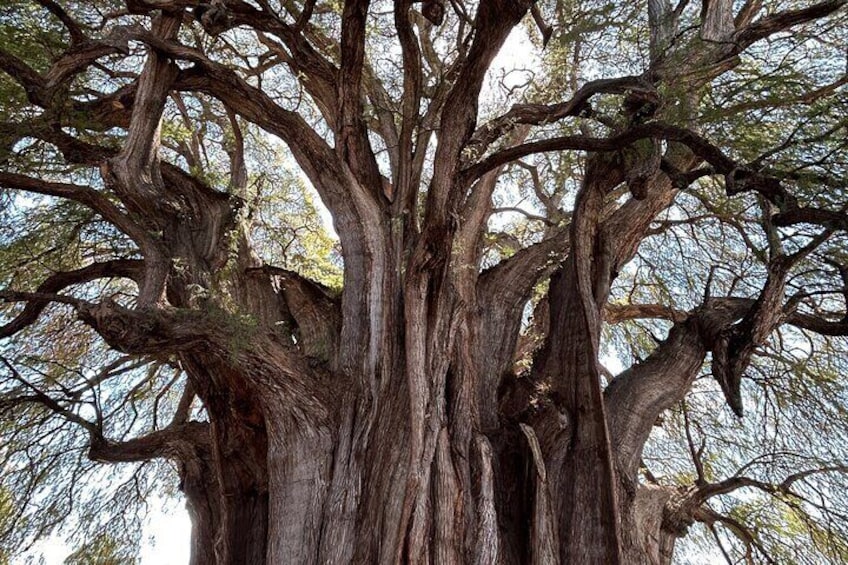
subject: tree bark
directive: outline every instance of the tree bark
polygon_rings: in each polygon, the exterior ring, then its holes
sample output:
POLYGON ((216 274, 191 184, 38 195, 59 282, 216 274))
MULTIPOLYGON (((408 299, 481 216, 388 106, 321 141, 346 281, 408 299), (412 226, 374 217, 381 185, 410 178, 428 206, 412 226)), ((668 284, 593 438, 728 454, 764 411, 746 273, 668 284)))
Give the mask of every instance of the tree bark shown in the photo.
MULTIPOLYGON (((97 128, 127 127, 128 133, 121 149, 93 146, 72 137, 59 122, 27 132, 55 145, 71 164, 99 167, 105 191, 0 172, 2 186, 72 200, 90 208, 130 238, 141 258, 107 261, 50 277, 33 293, 3 293, 28 304, 0 333, 4 338, 33 323, 51 300, 71 306, 116 351, 174 359, 188 377, 186 403, 173 423, 138 440, 109 442, 98 427, 86 421, 93 459, 117 463, 163 457, 176 461, 192 522, 192 564, 257 564, 665 564, 704 500, 639 478, 642 449, 658 416, 684 398, 709 352, 730 404, 740 414, 739 381, 756 347, 784 320, 828 332, 845 333, 845 320, 825 323, 783 311, 787 273, 800 254, 772 259, 765 288, 757 299, 711 299, 687 313, 644 308, 645 317, 668 316, 674 327, 648 358, 606 382, 599 361, 601 335, 607 304, 612 283, 634 255, 658 213, 669 207, 697 164, 705 161, 728 181, 728 194, 751 189, 780 208, 775 223, 813 222, 844 230, 844 218, 798 206, 774 179, 746 170, 697 132, 653 118, 662 88, 681 60, 702 73, 684 77, 692 98, 751 42, 838 8, 838 2, 747 23, 744 14, 734 23, 731 1, 705 2, 699 49, 669 58, 680 14, 666 1, 650 1, 651 67, 643 76, 592 81, 570 100, 550 106, 523 104, 478 129, 478 97, 494 56, 534 3, 527 0, 480 1, 468 36, 423 117, 422 27, 413 30, 412 0, 395 2, 395 24, 403 60, 403 96, 395 116, 383 107, 376 118, 388 144, 390 174, 383 175, 366 120, 365 98, 388 99, 366 66, 369 0, 343 2, 337 62, 321 55, 304 32, 315 4, 307 2, 293 26, 248 2, 214 2, 192 12, 209 33, 241 24, 262 32, 308 91, 330 132, 326 136, 229 67, 178 41, 188 2, 126 1, 129 13, 156 12, 150 31, 133 27, 126 36, 147 46, 147 59, 136 84, 101 101, 97 128), (214 96, 238 131, 237 116, 281 138, 329 209, 344 253, 344 287, 340 297, 296 273, 261 264, 240 221, 238 197, 214 190, 160 158, 159 133, 163 110, 174 91, 214 96), (591 150, 568 226, 554 225, 542 240, 482 272, 483 241, 498 177, 507 164, 540 151, 591 150), (583 135, 526 139, 532 126, 590 113, 589 99, 600 93, 625 97, 621 114, 628 122, 602 139, 583 135), (106 299, 93 303, 58 292, 108 276, 135 280, 139 292, 131 308, 106 299), (537 284, 548 279, 551 286, 535 329, 543 342, 528 369, 516 375, 516 357, 536 349, 519 344, 524 311, 537 284), (439 132, 426 196, 419 187, 433 130, 439 132), (187 414, 196 395, 208 422, 189 421, 187 414)), ((0 52, 0 64, 42 108, 52 104, 50 81, 15 58, 0 52)), ((233 188, 246 184, 244 152, 230 151, 233 188)), ((443 20, 444 2, 424 2, 425 14, 435 26, 443 20)), ((73 74, 61 67, 47 73, 55 82, 73 74)), ((691 99, 668 104, 684 115, 691 99)), ((37 400, 67 417, 45 397, 37 400)))

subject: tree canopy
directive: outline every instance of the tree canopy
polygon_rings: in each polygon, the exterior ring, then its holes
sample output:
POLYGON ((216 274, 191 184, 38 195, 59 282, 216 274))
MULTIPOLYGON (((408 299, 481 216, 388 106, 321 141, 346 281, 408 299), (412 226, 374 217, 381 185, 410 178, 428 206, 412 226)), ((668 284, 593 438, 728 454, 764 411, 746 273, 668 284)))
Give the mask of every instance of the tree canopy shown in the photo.
MULTIPOLYGON (((67 563, 132 562, 149 500, 186 495, 194 523, 194 558, 203 564, 201 536, 246 519, 216 498, 234 490, 260 499, 262 554, 281 556, 305 533, 273 522, 294 499, 305 512, 302 527, 316 527, 331 506, 346 520, 378 515, 385 548, 396 542, 384 524, 402 521, 402 552, 456 523, 469 531, 464 550, 480 562, 566 554, 566 541, 591 544, 608 534, 625 557, 640 520, 608 508, 617 526, 604 525, 604 506, 645 499, 656 505, 656 527, 679 541, 656 554, 693 564, 707 553, 735 562, 840 563, 848 561, 848 419, 848 11, 843 0, 647 1, 286 0, 7 0, 0 11, 0 563, 10 562, 40 540, 60 532, 77 548, 67 563), (598 538, 572 531, 581 490, 616 493, 598 507, 598 538), (327 491, 312 507, 290 477, 319 481, 327 491), (388 485, 400 507, 369 501, 368 485, 388 485), (440 509, 453 488, 463 502, 450 520, 440 509), (342 472, 364 477, 359 491, 338 482, 342 472), (591 448, 599 465, 582 471, 580 457, 591 448), (524 486, 497 487, 513 471, 524 486), (557 464, 577 478, 571 493, 557 464), (513 519, 524 533, 504 534, 513 519)), ((383 542, 365 541, 335 562, 375 562, 383 542)), ((216 562, 241 562, 218 541, 216 562)), ((336 555, 319 540, 315 555, 336 555)))

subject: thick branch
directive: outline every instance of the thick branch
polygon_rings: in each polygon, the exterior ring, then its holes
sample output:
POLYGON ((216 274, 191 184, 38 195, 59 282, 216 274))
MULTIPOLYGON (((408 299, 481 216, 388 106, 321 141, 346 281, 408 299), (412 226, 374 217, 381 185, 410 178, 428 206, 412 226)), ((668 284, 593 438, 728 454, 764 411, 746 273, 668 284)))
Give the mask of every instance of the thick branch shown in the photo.
POLYGON ((335 127, 336 143, 336 150, 344 162, 348 163, 353 174, 361 184, 378 197, 382 191, 382 182, 376 160, 368 138, 368 132, 363 117, 362 94, 362 82, 365 53, 366 24, 370 0, 346 0, 342 16, 341 59, 338 84, 340 109, 338 113, 338 122, 335 127))
POLYGON ((725 155, 723 151, 703 137, 691 130, 660 122, 653 122, 648 124, 636 125, 621 133, 608 138, 597 138, 583 135, 565 136, 530 142, 496 152, 478 163, 467 168, 462 172, 467 178, 474 179, 499 166, 535 153, 568 150, 579 150, 593 152, 607 152, 620 150, 641 139, 654 138, 679 142, 687 146, 697 155, 713 165, 718 172, 728 174, 739 167, 736 162, 725 155))
POLYGON ((35 0, 63 23, 69 33, 72 44, 84 42, 87 39, 79 24, 72 18, 68 14, 62 7, 52 0, 35 0))
MULTIPOLYGON (((459 165, 461 152, 473 133, 477 118, 478 100, 484 77, 492 61, 512 29, 527 12, 530 3, 523 1, 490 0, 479 5, 475 23, 476 34, 468 54, 461 67, 456 80, 445 101, 440 124, 439 143, 436 151, 433 178, 428 196, 425 224, 440 229, 447 223, 450 212, 448 205, 449 200, 458 205, 467 185, 454 182, 459 165)), ((484 172, 495 169, 497 164, 470 179, 475 180, 484 172)))
POLYGON ((65 103, 65 87, 69 80, 88 67, 98 59, 111 54, 128 53, 126 28, 118 26, 103 40, 89 40, 83 36, 79 42, 72 42, 71 47, 52 63, 51 67, 43 76, 29 66, 26 62, 0 48, 0 68, 8 74, 23 87, 29 100, 36 105, 47 108, 56 103, 65 103))
POLYGON ((345 188, 344 174, 336 154, 327 144, 299 114, 283 109, 261 90, 250 85, 229 68, 211 61, 198 51, 172 42, 164 42, 147 34, 139 34, 140 38, 173 57, 194 62, 196 66, 183 72, 175 85, 178 89, 205 92, 219 99, 231 110, 286 142, 297 161, 334 215, 341 214, 354 215, 349 194, 345 188))
POLYGON ((787 210, 779 213, 772 217, 772 221, 774 225, 784 227, 804 223, 818 225, 830 229, 848 231, 848 215, 844 211, 840 212, 808 207, 800 207, 787 210))
POLYGON ((248 271, 255 273, 259 272, 278 278, 279 290, 297 327, 292 329, 296 331, 298 345, 307 356, 329 361, 336 355, 339 344, 341 325, 341 304, 329 289, 292 271, 272 266, 265 266, 248 271))
POLYGON ((171 425, 143 436, 120 442, 115 442, 102 437, 93 438, 89 450, 89 458, 95 461, 112 463, 141 462, 159 458, 168 458, 181 461, 198 457, 198 451, 206 452, 206 457, 210 455, 211 446, 210 425, 204 422, 189 421, 182 423, 171 425))
POLYGON ((419 189, 413 184, 415 179, 413 143, 416 124, 418 120, 420 109, 422 82, 421 53, 416 36, 413 31, 409 15, 411 0, 401 0, 395 7, 395 23, 401 48, 403 63, 403 94, 401 107, 402 117, 400 135, 398 141, 398 165, 396 195, 398 202, 395 208, 400 210, 409 200, 410 191, 419 189))
POLYGON ((721 42, 729 39, 735 31, 733 13, 733 4, 732 0, 703 0, 701 16, 702 21, 700 34, 702 39, 709 41, 721 42))
POLYGON ((720 332, 742 316, 751 308, 752 300, 743 301, 714 299, 700 310, 694 312, 672 328, 667 339, 662 342, 647 359, 625 371, 612 380, 604 394, 608 409, 610 433, 619 470, 628 478, 633 480, 638 469, 642 449, 659 415, 665 410, 673 406, 683 398, 699 372, 708 350, 708 343, 716 339, 720 332))
POLYGON ((823 18, 835 12, 847 4, 846 0, 828 0, 802 9, 779 12, 756 21, 747 27, 737 32, 733 39, 736 45, 736 53, 740 52, 755 42, 794 26, 823 18))

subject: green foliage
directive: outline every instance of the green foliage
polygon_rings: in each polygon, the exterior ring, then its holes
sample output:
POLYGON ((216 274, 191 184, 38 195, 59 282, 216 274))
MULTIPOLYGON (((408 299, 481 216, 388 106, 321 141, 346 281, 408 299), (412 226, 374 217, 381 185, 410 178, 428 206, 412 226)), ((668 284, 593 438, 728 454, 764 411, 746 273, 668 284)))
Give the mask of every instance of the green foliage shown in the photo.
MULTIPOLYGON (((0 565, 12 562, 21 548, 53 534, 68 538, 78 549, 65 561, 70 565, 135 563, 146 500, 154 493, 175 494, 175 470, 160 462, 103 468, 86 459, 87 432, 68 419, 68 413, 95 425, 109 438, 131 438, 162 428, 173 416, 186 385, 179 358, 125 356, 109 349, 64 306, 52 305, 32 327, 0 345, 0 414, 0 543, 0 565), (33 398, 34 388, 68 408, 61 416, 33 398)), ((200 266, 174 251, 169 276, 187 283, 185 303, 173 309, 187 320, 202 316, 229 337, 227 362, 236 362, 264 328, 244 300, 245 272, 261 263, 291 270, 340 294, 344 284, 342 251, 326 211, 287 147, 204 92, 174 91, 167 100, 161 127, 161 157, 209 188, 227 196, 235 218, 218 245, 225 255, 200 266)), ((742 54, 738 65, 694 91, 686 68, 659 85, 656 120, 692 128, 744 164, 787 177, 801 204, 845 212, 848 159, 844 47, 844 14, 756 44, 742 54)), ((750 413, 743 422, 729 416, 706 363, 685 402, 665 415, 644 452, 644 463, 661 484, 688 489, 698 477, 715 483, 741 472, 766 484, 776 484, 799 469, 825 469, 848 460, 848 343, 784 327, 758 350, 742 391, 750 413)), ((688 186, 656 219, 647 238, 617 275, 610 300, 614 304, 656 304, 684 312, 700 306, 706 296, 756 297, 765 280, 773 241, 769 207, 750 195, 727 197, 720 174, 688 186)), ((646 3, 562 0, 535 3, 556 32, 546 49, 490 73, 478 121, 502 115, 514 103, 558 104, 592 79, 643 74, 649 65, 646 3)), ((103 57, 66 85, 68 98, 55 108, 37 109, 12 77, 0 72, 0 168, 47 180, 80 183, 107 194, 94 162, 70 164, 55 146, 33 138, 40 127, 53 127, 112 152, 122 147, 126 124, 96 123, 86 103, 135 81, 143 63, 144 46, 133 41, 130 54, 103 57)), ((0 193, 0 287, 32 292, 52 274, 109 259, 140 257, 134 243, 82 204, 3 189, 0 193)), ((746 489, 710 500, 711 507, 750 528, 760 549, 785 563, 848 562, 844 473, 822 473, 797 481, 795 495, 746 489)), ((532 155, 506 168, 494 192, 492 214, 480 243, 480 269, 491 267, 528 247, 568 229, 574 198, 586 172, 586 153, 571 151, 532 155)), ((212 37, 187 17, 178 39, 258 87, 285 110, 295 112, 330 144, 340 141, 313 98, 305 75, 291 72, 283 62, 298 53, 276 54, 243 27, 212 37)), ((398 45, 390 3, 377 2, 368 15, 366 49, 369 82, 379 83, 381 96, 368 93, 364 117, 382 174, 391 179, 393 143, 375 125, 384 111, 391 125, 400 126, 403 74, 397 66, 398 45)), ((43 74, 70 43, 68 30, 37 1, 6 0, 0 13, 0 48, 43 74)), ((846 306, 833 287, 835 261, 845 263, 846 236, 837 234, 794 268, 786 295, 798 296, 797 311, 836 319, 846 306)), ((415 20, 415 33, 424 47, 422 110, 426 110, 456 74, 453 64, 468 45, 452 11, 446 24, 434 27, 415 20)), ((621 93, 597 94, 580 115, 531 128, 527 142, 565 135, 606 137, 628 126, 621 93)), ((648 357, 668 334, 671 321, 640 319, 604 327, 606 362, 628 366, 648 357)), ((92 39, 102 38, 118 25, 150 25, 149 18, 128 13, 126 1, 60 2, 92 39)), ((334 0, 316 5, 307 37, 331 64, 338 64, 342 1, 334 0)), ((712 48, 697 37, 700 4, 681 2, 681 22, 666 56, 669 67, 692 64, 681 53, 712 48)), ((102 280, 61 290, 68 295, 133 305, 135 290, 127 281, 102 280)), ((525 337, 538 347, 545 333, 530 317, 544 301, 548 284, 541 282, 525 306, 525 337)), ((788 253, 803 246, 816 231, 801 225, 779 231, 777 239, 788 253)), ((652 153, 654 141, 643 140, 610 157, 635 167, 652 153)), ((720 525, 719 538, 739 560, 752 548, 728 524, 720 525)), ((419 119, 421 142, 430 147, 437 142, 438 119, 419 119)), ((631 198, 622 186, 608 196, 604 214, 631 198)), ((682 544, 684 560, 691 544, 716 542, 704 528, 682 544)), ((529 17, 517 32, 539 44, 536 26, 529 17)), ((765 2, 764 15, 809 2, 765 2)), ((22 305, 0 304, 1 324, 21 311, 22 305)), ((422 173, 421 202, 433 167, 431 150, 422 173)), ((421 205, 406 212, 419 219, 425 215, 421 205)), ((532 364, 532 351, 526 351, 520 369, 532 364)), ((178 240, 173 247, 211 243, 178 240)), ((507 135, 486 151, 505 148, 507 135)), ((177 221, 197 220, 186 211, 177 221)), ((282 3, 297 13, 300 3, 282 3)), ((670 154, 684 149, 667 143, 670 154)), ((555 254, 545 269, 562 260, 555 254)), ((199 408, 190 417, 206 418, 199 408)))
POLYGON ((138 563, 138 559, 131 554, 127 554, 116 541, 107 535, 95 538, 75 551, 64 560, 64 565, 129 565, 138 563))
POLYGON ((341 253, 337 239, 329 234, 313 192, 293 169, 285 156, 273 144, 262 148, 263 154, 274 159, 253 176, 248 187, 246 218, 251 239, 257 250, 267 263, 282 266, 335 290, 342 290, 342 277, 341 253))
POLYGON ((22 59, 39 71, 45 71, 53 60, 66 46, 66 33, 59 21, 52 17, 39 4, 23 0, 7 0, 0 15, 0 48, 22 59))

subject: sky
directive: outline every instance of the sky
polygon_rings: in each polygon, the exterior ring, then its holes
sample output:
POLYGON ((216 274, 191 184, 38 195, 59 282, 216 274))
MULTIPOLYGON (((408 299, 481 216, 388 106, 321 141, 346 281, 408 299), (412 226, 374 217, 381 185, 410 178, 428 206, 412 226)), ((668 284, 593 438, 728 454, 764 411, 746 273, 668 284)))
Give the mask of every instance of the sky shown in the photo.
MULTIPOLYGON (((163 504, 151 504, 151 513, 143 533, 143 544, 140 556, 140 565, 186 565, 189 561, 191 524, 183 500, 167 502, 163 504)), ((61 538, 54 536, 38 544, 19 563, 14 561, 12 565, 36 564, 45 565, 62 565, 72 549, 63 542, 61 538)))

